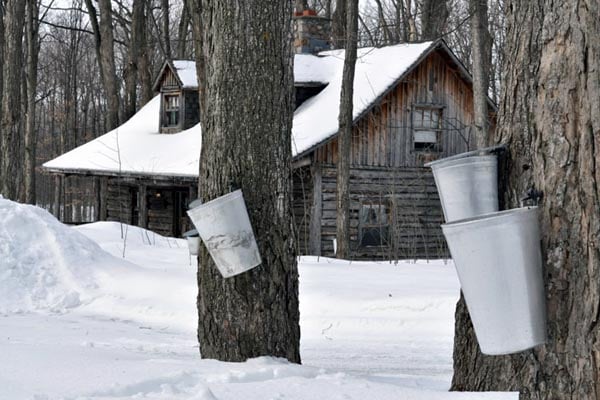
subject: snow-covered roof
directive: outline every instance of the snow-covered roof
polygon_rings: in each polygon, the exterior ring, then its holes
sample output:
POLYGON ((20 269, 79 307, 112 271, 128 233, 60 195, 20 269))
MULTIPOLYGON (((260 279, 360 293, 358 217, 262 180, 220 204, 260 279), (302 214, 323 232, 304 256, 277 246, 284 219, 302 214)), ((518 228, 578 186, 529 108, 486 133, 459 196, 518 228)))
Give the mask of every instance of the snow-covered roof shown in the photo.
POLYGON ((129 120, 118 128, 68 152, 42 165, 47 169, 71 172, 90 172, 110 174, 123 173, 145 175, 157 175, 183 177, 198 177, 201 140, 201 130, 199 124, 187 130, 173 134, 159 134, 160 96, 156 96, 129 120))
MULTIPOLYGON (((334 73, 339 60, 329 56, 318 56, 307 54, 296 54, 294 62, 294 77, 295 83, 299 85, 308 84, 327 84, 334 73)), ((183 89, 194 89, 198 87, 195 61, 191 60, 173 60, 171 64, 183 89)), ((157 79, 160 79, 164 70, 169 64, 166 62, 157 79)), ((159 80, 155 84, 155 90, 158 90, 159 80)))
POLYGON ((198 86, 195 61, 185 60, 174 60, 173 65, 178 77, 181 82, 184 89, 190 89, 197 88, 198 86))
MULTIPOLYGON (((423 54, 432 47, 432 41, 418 44, 402 44, 379 48, 363 48, 358 50, 355 72, 353 100, 353 119, 357 118, 383 94, 396 83, 423 54)), ((299 155, 309 150, 316 145, 328 139, 337 133, 341 87, 344 61, 344 50, 335 50, 321 53, 331 60, 335 60, 338 64, 331 70, 335 71, 330 78, 328 86, 320 93, 304 102, 294 113, 292 137, 293 152, 295 156, 299 155)))
POLYGON ((298 85, 316 83, 325 84, 329 82, 339 66, 339 60, 334 57, 328 56, 319 56, 308 54, 296 54, 294 61, 294 82, 298 85))
MULTIPOLYGON (((122 126, 98 138, 44 164, 48 170, 82 173, 88 172, 114 174, 119 172, 132 174, 189 177, 198 177, 201 136, 201 130, 199 125, 177 134, 159 134, 160 96, 157 96, 122 126)), ((327 83, 326 87, 317 95, 307 100, 294 113, 292 136, 292 151, 294 156, 300 156, 333 137, 338 131, 339 104, 344 58, 344 50, 334 50, 321 53, 319 57, 308 55, 296 55, 296 82, 315 83, 327 83)), ((403 44, 379 48, 359 48, 354 81, 353 116, 356 120, 402 78, 409 69, 434 47, 434 42, 416 44, 403 44)), ((195 84, 195 63, 187 61, 173 61, 181 80, 187 84, 195 84)))

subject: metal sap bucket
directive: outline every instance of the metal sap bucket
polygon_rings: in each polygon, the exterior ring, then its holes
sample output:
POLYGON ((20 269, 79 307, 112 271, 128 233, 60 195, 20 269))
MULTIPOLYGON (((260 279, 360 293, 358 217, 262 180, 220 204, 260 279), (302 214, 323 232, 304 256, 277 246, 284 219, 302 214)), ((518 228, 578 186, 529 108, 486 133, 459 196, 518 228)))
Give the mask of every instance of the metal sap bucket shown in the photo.
POLYGON ((187 241, 189 253, 191 255, 197 255, 199 254, 200 242, 200 238, 197 230, 193 229, 184 233, 183 236, 187 241))
POLYGON ((446 222, 451 222, 468 218, 487 213, 498 211, 497 173, 498 163, 496 155, 483 155, 465 156, 459 155, 429 163, 424 165, 431 167, 441 202, 446 222))
POLYGON ((241 190, 237 190, 191 209, 187 212, 220 272, 226 278, 234 276, 249 270, 261 264, 261 258, 249 218, 241 190))
POLYGON ((485 215, 442 225, 443 232, 448 243, 458 274, 462 289, 482 353, 492 355, 509 354, 529 349, 546 341, 546 312, 537 207, 524 207, 485 215))

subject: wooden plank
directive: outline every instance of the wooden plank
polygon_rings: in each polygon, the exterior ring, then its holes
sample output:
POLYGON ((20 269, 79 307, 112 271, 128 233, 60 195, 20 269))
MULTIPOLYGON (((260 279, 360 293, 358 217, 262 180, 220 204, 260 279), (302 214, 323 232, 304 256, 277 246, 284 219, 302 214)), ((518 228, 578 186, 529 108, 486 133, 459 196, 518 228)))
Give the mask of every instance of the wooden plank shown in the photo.
POLYGON ((138 225, 143 228, 147 228, 148 224, 148 215, 147 192, 147 187, 144 183, 138 186, 139 211, 138 225))
POLYGON ((321 254, 321 231, 322 197, 322 170, 321 165, 317 163, 312 167, 313 187, 313 199, 311 211, 311 216, 309 232, 310 232, 309 239, 309 248, 310 254, 320 256, 321 254))

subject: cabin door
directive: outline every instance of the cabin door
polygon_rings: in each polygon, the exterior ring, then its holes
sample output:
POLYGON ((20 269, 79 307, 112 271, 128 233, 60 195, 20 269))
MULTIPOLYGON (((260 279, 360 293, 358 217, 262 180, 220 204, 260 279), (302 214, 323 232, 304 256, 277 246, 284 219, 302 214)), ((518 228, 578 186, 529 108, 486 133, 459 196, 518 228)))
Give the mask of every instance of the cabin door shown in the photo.
POLYGON ((189 191, 186 187, 185 189, 178 189, 173 192, 174 202, 174 206, 173 225, 174 229, 173 236, 176 237, 182 237, 183 233, 188 230, 191 229, 190 226, 186 211, 189 200, 189 191))

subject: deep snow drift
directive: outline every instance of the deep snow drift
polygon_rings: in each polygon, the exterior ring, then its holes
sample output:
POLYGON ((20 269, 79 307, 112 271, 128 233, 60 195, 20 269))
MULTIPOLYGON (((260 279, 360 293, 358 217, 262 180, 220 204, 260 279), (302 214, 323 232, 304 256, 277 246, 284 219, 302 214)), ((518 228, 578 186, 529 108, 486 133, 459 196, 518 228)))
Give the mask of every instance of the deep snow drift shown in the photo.
POLYGON ((251 400, 266 399, 517 399, 517 394, 482 394, 446 393, 450 380, 454 306, 458 296, 458 283, 452 265, 443 263, 359 263, 306 257, 299 260, 303 366, 293 365, 282 360, 265 357, 242 363, 228 363, 199 359, 195 332, 196 265, 187 252, 185 241, 163 237, 135 227, 107 222, 73 228, 62 225, 45 211, 0 199, 0 400, 109 399, 247 399, 251 400))

